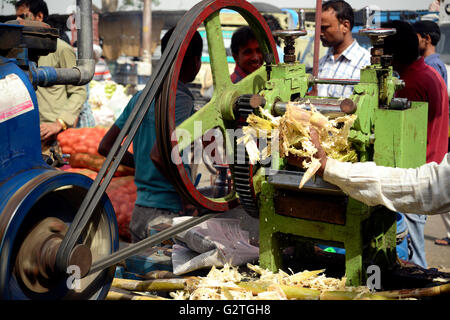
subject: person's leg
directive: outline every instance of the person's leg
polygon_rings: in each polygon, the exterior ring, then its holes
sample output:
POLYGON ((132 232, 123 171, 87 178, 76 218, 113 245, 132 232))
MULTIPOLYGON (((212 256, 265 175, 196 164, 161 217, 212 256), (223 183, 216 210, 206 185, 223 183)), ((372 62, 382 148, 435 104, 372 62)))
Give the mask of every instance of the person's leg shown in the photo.
POLYGON ((166 210, 156 208, 146 207, 135 205, 129 227, 131 236, 131 239, 133 243, 137 242, 150 236, 150 231, 151 227, 163 223, 172 224, 173 218, 180 215, 166 210))
POLYGON ((435 244, 442 245, 450 245, 450 211, 449 213, 441 214, 442 219, 444 223, 444 227, 446 228, 446 237, 445 237, 442 239, 437 239, 435 240, 435 244))
POLYGON ((427 268, 427 264, 425 254, 424 228, 425 226, 427 215, 411 214, 404 214, 405 216, 408 227, 408 232, 410 236, 411 240, 412 250, 413 254, 411 259, 409 261, 418 265, 424 268, 427 268))

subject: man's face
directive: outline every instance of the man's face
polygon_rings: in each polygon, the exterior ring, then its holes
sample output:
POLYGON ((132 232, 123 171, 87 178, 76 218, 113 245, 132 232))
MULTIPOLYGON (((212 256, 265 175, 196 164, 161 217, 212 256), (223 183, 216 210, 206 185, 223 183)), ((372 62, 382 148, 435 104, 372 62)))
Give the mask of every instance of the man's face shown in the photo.
POLYGON ((37 15, 33 15, 33 14, 29 9, 29 7, 25 5, 22 5, 16 9, 16 14, 17 20, 24 20, 43 21, 43 15, 40 11, 37 15))
POLYGON ((248 42, 245 46, 240 46, 237 56, 233 56, 235 60, 237 65, 245 72, 249 74, 261 67, 263 63, 263 57, 259 45, 257 41, 253 39, 248 42))
POLYGON ((423 56, 425 52, 427 45, 427 37, 423 37, 419 34, 417 34, 419 45, 419 52, 420 56, 423 56))
POLYGON ((338 45, 344 41, 344 36, 347 31, 348 27, 344 24, 339 22, 336 16, 334 9, 331 8, 322 12, 321 21, 321 31, 320 38, 324 47, 334 47, 338 45))

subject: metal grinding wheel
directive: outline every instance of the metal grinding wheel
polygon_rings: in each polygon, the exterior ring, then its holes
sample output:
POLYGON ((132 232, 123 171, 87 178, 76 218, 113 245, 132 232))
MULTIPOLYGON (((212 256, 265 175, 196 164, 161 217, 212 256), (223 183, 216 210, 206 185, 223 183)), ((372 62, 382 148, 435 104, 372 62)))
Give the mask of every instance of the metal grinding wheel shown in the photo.
MULTIPOLYGON (((184 33, 184 39, 177 53, 177 58, 164 82, 161 94, 155 106, 157 136, 159 151, 166 165, 165 172, 179 193, 188 201, 197 207, 212 211, 222 212, 236 207, 239 203, 235 190, 221 198, 211 198, 201 192, 195 187, 186 170, 179 151, 187 148, 211 129, 219 129, 222 133, 225 151, 229 159, 235 161, 228 166, 236 179, 235 140, 226 129, 237 129, 237 121, 234 110, 236 101, 243 94, 256 94, 262 90, 267 77, 267 72, 264 66, 254 72, 236 84, 232 84, 229 74, 219 15, 221 9, 231 9, 242 15, 256 34, 263 56, 272 56, 271 63, 277 63, 278 59, 275 42, 264 19, 254 6, 245 1, 228 1, 204 1, 199 4, 202 10, 200 14, 195 17, 187 30, 183 30, 178 26, 174 34, 184 33), (207 36, 214 90, 212 98, 208 103, 177 127, 176 130, 190 133, 183 139, 171 139, 175 130, 175 108, 177 83, 184 55, 188 47, 194 33, 203 22, 207 36)), ((252 167, 248 166, 244 171, 249 171, 248 188, 251 189, 251 173, 252 167)), ((255 194, 250 190, 249 194, 255 194)), ((243 167, 238 168, 242 171, 243 167)))
POLYGON ((109 255, 118 249, 118 234, 114 211, 109 199, 105 196, 96 210, 85 231, 70 256, 68 273, 60 275, 54 271, 56 253, 68 227, 71 223, 78 207, 89 189, 92 180, 82 175, 54 170, 46 171, 32 179, 10 197, 0 216, 1 255, 0 260, 0 298, 5 299, 57 300, 62 299, 103 299, 109 290, 114 274, 115 268, 111 267, 85 277, 93 261, 109 255))

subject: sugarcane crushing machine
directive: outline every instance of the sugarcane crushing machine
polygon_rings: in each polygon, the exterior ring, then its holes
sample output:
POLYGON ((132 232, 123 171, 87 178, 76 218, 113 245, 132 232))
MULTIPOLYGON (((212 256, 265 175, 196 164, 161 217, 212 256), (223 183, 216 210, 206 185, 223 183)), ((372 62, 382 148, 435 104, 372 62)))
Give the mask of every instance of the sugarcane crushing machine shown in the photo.
MULTIPOLYGON (((34 57, 55 50, 56 35, 50 29, 14 23, 0 25, 0 91, 0 129, 3 135, 0 168, 0 296, 4 299, 23 299, 104 298, 113 278, 115 264, 182 231, 239 205, 260 219, 260 265, 273 269, 281 267, 280 253, 283 237, 294 237, 302 243, 314 241, 345 247, 347 283, 358 286, 364 279, 363 264, 372 263, 389 265, 395 261, 395 216, 384 209, 368 207, 344 195, 341 191, 317 178, 300 190, 296 187, 302 174, 300 169, 293 170, 283 158, 273 154, 270 164, 250 164, 242 146, 238 145, 235 133, 246 124, 246 117, 261 107, 275 115, 281 115, 287 102, 302 102, 311 86, 322 82, 350 84, 346 81, 316 79, 305 72, 305 66, 295 61, 292 39, 305 34, 305 30, 280 31, 277 35, 285 39, 285 63, 279 63, 275 42, 264 18, 250 3, 242 0, 205 0, 198 3, 179 21, 166 49, 94 181, 80 175, 60 171, 43 162, 40 147, 38 106, 34 91, 35 87, 67 83, 80 85, 88 82, 93 73, 92 48, 83 42, 92 43, 90 1, 78 0, 82 18, 79 38, 78 67, 73 70, 62 70, 36 66, 34 57), (151 105, 153 99, 159 152, 165 164, 164 173, 185 200, 198 208, 199 216, 167 229, 128 247, 118 250, 118 235, 115 214, 105 191, 151 105), (205 26, 215 93, 209 102, 180 125, 175 127, 175 93, 184 55, 194 33, 201 25, 205 26), (196 187, 186 170, 182 152, 212 130, 217 128, 223 135, 223 147, 234 185, 227 195, 214 198, 196 187), (221 9, 231 9, 243 16, 255 33, 265 60, 263 66, 236 84, 231 83, 220 21, 221 9), (67 285, 75 277, 67 272, 75 265, 78 269, 79 289, 67 285), (39 34, 44 40, 35 40, 39 34)), ((341 112, 341 105, 348 104, 358 117, 351 131, 350 137, 358 149, 360 161, 373 160, 379 164, 391 166, 414 167, 425 161, 426 132, 426 104, 398 100, 392 97, 400 83, 393 77, 388 57, 384 55, 377 41, 384 36, 385 30, 367 31, 373 39, 372 64, 361 71, 361 80, 355 84, 354 94, 346 101, 332 97, 308 97, 323 112, 341 112)))
POLYGON ((294 39, 305 34, 305 28, 300 24, 299 30, 279 30, 272 33, 284 40, 284 63, 277 63, 278 59, 265 25, 245 1, 229 3, 225 1, 216 1, 216 5, 230 6, 244 16, 257 35, 265 58, 265 65, 236 84, 231 83, 225 68, 222 39, 217 31, 219 18, 212 15, 206 18, 204 22, 208 35, 208 40, 215 91, 211 101, 190 118, 177 127, 173 125, 174 96, 169 93, 176 89, 177 64, 165 82, 156 114, 160 116, 159 139, 160 151, 167 165, 167 173, 178 190, 189 202, 212 211, 222 211, 234 206, 236 198, 249 214, 260 217, 260 266, 276 271, 282 267, 282 247, 294 239, 297 247, 305 253, 318 243, 345 248, 345 272, 348 285, 356 286, 365 284, 367 266, 376 265, 384 270, 398 263, 396 252, 396 214, 383 207, 369 207, 345 195, 341 190, 317 177, 299 190, 298 185, 304 172, 292 168, 285 159, 272 152, 269 164, 250 164, 247 156, 240 153, 245 147, 237 143, 237 130, 245 126, 247 116, 261 107, 274 116, 280 116, 285 112, 287 103, 291 101, 313 105, 323 113, 332 116, 337 114, 354 113, 358 116, 351 130, 349 139, 358 151, 360 161, 375 161, 378 165, 404 167, 415 167, 425 163, 427 112, 427 103, 413 102, 394 97, 395 91, 403 87, 404 83, 393 75, 392 57, 383 53, 383 39, 396 31, 392 29, 364 29, 360 32, 372 39, 371 64, 361 70, 361 77, 359 81, 344 79, 319 79, 305 72, 305 66, 295 61, 294 39), (228 163, 233 176, 234 191, 224 197, 216 199, 208 198, 195 188, 184 170, 182 161, 174 161, 174 150, 183 150, 212 128, 220 128, 224 136, 224 147, 228 163), (307 95, 310 88, 317 84, 354 85, 354 94, 348 100, 337 97, 318 97, 307 95), (173 138, 173 132, 184 132, 178 139, 173 138))
MULTIPOLYGON (((345 272, 347 285, 355 286, 364 285, 368 276, 366 270, 371 264, 386 270, 397 265, 398 260, 396 252, 396 214, 383 207, 370 207, 343 194, 339 189, 317 177, 301 190, 297 189, 302 174, 292 170, 287 163, 281 161, 262 173, 266 177, 259 187, 261 191, 258 203, 260 222, 260 264, 273 270, 280 268, 282 263, 281 254, 283 245, 294 237, 298 243, 303 243, 301 256, 305 259, 314 252, 314 244, 329 244, 345 249, 345 272)), ((361 80, 354 83, 354 94, 348 99, 336 99, 336 97, 309 97, 296 98, 302 103, 311 103, 319 107, 323 113, 344 111, 357 114, 357 119, 350 132, 349 139, 358 151, 360 161, 373 161, 379 165, 412 168, 425 163, 427 115, 427 104, 418 102, 413 102, 393 97, 395 91, 403 87, 402 81, 393 76, 392 57, 383 53, 383 38, 395 33, 395 29, 374 29, 366 28, 360 32, 371 38, 371 65, 361 69, 361 80)), ((346 85, 352 80, 311 79, 308 85, 322 83, 346 85)), ((281 114, 286 110, 278 94, 270 109, 275 114, 281 114)), ((273 90, 261 93, 266 97, 273 97, 273 90)))

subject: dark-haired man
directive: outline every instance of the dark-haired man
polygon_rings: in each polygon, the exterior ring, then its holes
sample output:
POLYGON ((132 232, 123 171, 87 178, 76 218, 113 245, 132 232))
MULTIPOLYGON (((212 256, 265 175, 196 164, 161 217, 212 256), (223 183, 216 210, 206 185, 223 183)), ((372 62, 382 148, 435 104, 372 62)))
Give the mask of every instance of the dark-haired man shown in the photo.
POLYGON ((253 31, 249 26, 243 26, 236 30, 233 34, 231 41, 231 47, 232 55, 236 63, 235 69, 231 76, 232 83, 235 83, 241 80, 262 66, 263 62, 263 56, 259 44, 253 31))
MULTIPOLYGON (((163 223, 172 223, 172 219, 184 213, 181 199, 172 184, 167 180, 150 159, 150 155, 156 141, 155 120, 155 101, 152 101, 149 109, 133 140, 133 155, 127 151, 121 163, 135 168, 135 183, 137 187, 137 198, 129 227, 133 243, 149 237, 151 226, 163 223)), ((175 113, 175 120, 176 126, 193 114, 194 106, 194 97, 185 84, 193 81, 200 69, 203 43, 200 34, 196 31, 185 54, 179 76, 176 94, 175 113)), ((105 135, 99 146, 99 153, 106 156, 113 145, 139 98, 141 91, 134 95, 118 119, 105 135)), ((171 28, 164 36, 161 42, 162 52, 166 48, 170 37, 175 28, 171 28)))
MULTIPOLYGON (((384 44, 384 53, 393 56, 393 67, 398 73, 405 84, 404 88, 396 92, 397 97, 406 98, 411 101, 422 101, 428 103, 428 117, 427 138, 426 163, 435 162, 440 164, 448 150, 448 136, 449 100, 446 85, 443 79, 438 72, 424 62, 424 58, 419 56, 419 51, 418 38, 412 25, 407 22, 398 20, 383 23, 382 27, 396 29, 396 34, 386 37, 384 44)), ((411 261, 423 267, 427 267, 424 248, 424 228, 426 221, 426 215, 409 214, 405 214, 409 233, 411 236, 413 251, 413 256, 411 261)))
MULTIPOLYGON (((432 21, 419 21, 413 24, 413 25, 418 37, 419 43, 419 54, 424 57, 425 63, 432 67, 443 77, 444 81, 448 87, 447 70, 438 53, 436 53, 436 46, 440 40, 441 34, 440 29, 438 24, 432 21)), ((446 213, 441 215, 447 234, 444 238, 435 240, 435 244, 442 245, 450 245, 450 213, 446 213)))
MULTIPOLYGON (((323 46, 329 48, 325 56, 320 59, 319 64, 319 78, 348 79, 360 80, 360 69, 370 64, 370 53, 364 48, 360 46, 352 36, 352 30, 354 22, 354 15, 353 10, 349 4, 341 0, 331 0, 323 3, 322 7, 321 26, 321 32, 320 36, 323 46)), ((349 85, 344 86, 338 85, 317 85, 317 96, 344 97, 349 97, 353 92, 353 86, 349 85)))
MULTIPOLYGON (((39 107, 40 123, 40 131, 42 143, 43 153, 47 153, 48 148, 56 143, 55 137, 58 133, 75 124, 87 95, 85 86, 61 85, 56 85, 51 87, 39 87, 36 92, 39 107)), ((41 56, 38 61, 38 66, 47 66, 57 68, 72 68, 76 66, 76 57, 73 48, 63 40, 57 38, 57 46, 56 51, 45 56, 41 56)), ((16 15, 18 20, 32 20, 46 23, 49 14, 47 4, 42 0, 21 0, 15 3, 16 15)))
POLYGON ((440 40, 441 34, 440 29, 438 24, 432 21, 416 21, 413 25, 418 37, 419 43, 419 54, 424 57, 425 63, 429 65, 435 69, 443 78, 446 85, 448 85, 447 70, 438 53, 436 53, 436 46, 440 40))

